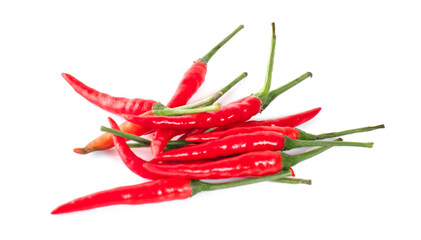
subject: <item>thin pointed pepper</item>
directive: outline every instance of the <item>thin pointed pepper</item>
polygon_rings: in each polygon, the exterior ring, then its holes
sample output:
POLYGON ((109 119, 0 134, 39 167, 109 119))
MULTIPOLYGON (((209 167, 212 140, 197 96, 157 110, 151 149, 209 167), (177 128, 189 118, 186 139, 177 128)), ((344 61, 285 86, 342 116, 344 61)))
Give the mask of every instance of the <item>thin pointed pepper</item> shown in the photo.
MULTIPOLYGON (((139 184, 115 188, 98 192, 78 198, 59 206, 50 213, 53 214, 60 214, 86 210, 114 205, 128 204, 132 205, 139 204, 157 203, 167 201, 186 199, 193 196, 198 193, 204 191, 210 191, 229 188, 267 181, 277 181, 292 175, 290 170, 287 170, 273 175, 256 178, 251 178, 238 181, 223 183, 219 183, 213 184, 200 181, 181 178, 172 178, 160 179, 139 184)), ((283 181, 286 183, 296 183, 295 182, 283 181)))
POLYGON ((124 114, 123 117, 127 120, 137 124, 143 125, 151 128, 171 130, 187 130, 197 128, 208 128, 246 121, 263 110, 264 103, 268 100, 272 101, 275 97, 289 89, 305 79, 312 76, 312 74, 308 72, 304 74, 295 80, 271 92, 275 92, 269 100, 268 96, 270 95, 269 89, 271 84, 275 47, 276 39, 274 23, 272 23, 272 33, 271 50, 266 74, 265 83, 262 89, 252 96, 246 97, 240 100, 226 105, 217 111, 188 115, 165 117, 167 116, 152 116, 142 117, 124 114))
POLYGON ((195 142, 197 143, 210 141, 237 134, 251 133, 256 132, 267 131, 271 131, 283 134, 293 139, 308 140, 317 140, 336 137, 347 135, 349 134, 365 132, 375 130, 380 128, 384 128, 384 124, 380 125, 353 129, 346 130, 338 132, 333 132, 321 134, 316 135, 308 133, 296 128, 286 127, 255 126, 253 127, 239 127, 233 128, 223 131, 213 132, 209 132, 188 137, 185 140, 189 142, 195 142))
MULTIPOLYGON (((113 139, 115 147, 120 157, 125 165, 134 173, 144 178, 151 179, 155 179, 160 178, 160 176, 149 172, 149 171, 143 168, 143 164, 147 162, 134 154, 127 144, 125 139, 121 137, 114 135, 113 134, 113 139)), ((117 125, 115 121, 111 118, 108 118, 110 124, 113 129, 119 130, 117 125)))
POLYGON ((328 141, 296 140, 277 132, 269 131, 262 131, 260 132, 246 133, 229 136, 215 140, 195 145, 167 151, 156 157, 157 160, 180 161, 185 161, 207 159, 214 159, 255 151, 270 150, 275 151, 288 150, 293 148, 315 146, 346 146, 365 147, 372 148, 373 143, 348 142, 328 141))
POLYGON ((61 73, 62 77, 70 84, 75 91, 90 102, 99 107, 109 112, 120 115, 123 114, 129 114, 138 115, 150 110, 151 110, 153 105, 156 101, 152 100, 148 100, 137 98, 132 99, 121 97, 115 97, 98 91, 86 85, 71 75, 66 73, 61 73))
POLYGON ((310 120, 316 116, 322 108, 318 107, 313 109, 298 113, 291 115, 278 118, 274 119, 262 120, 253 120, 245 122, 237 123, 232 124, 213 128, 212 131, 220 131, 231 128, 238 127, 242 127, 263 126, 267 126, 290 127, 296 127, 310 120))
MULTIPOLYGON (((207 69, 206 65, 210 58, 229 40, 245 26, 241 25, 203 57, 193 63, 193 64, 184 75, 177 88, 175 93, 167 106, 168 107, 177 107, 186 104, 193 94, 196 92, 203 82, 207 69)), ((84 147, 74 149, 74 153, 85 154, 95 151, 108 149, 114 147, 112 136, 112 134, 106 133, 93 140, 84 147)), ((140 136, 155 131, 155 129, 132 123, 126 121, 119 126, 122 131, 140 136)), ((152 110, 152 107, 148 110, 152 110)))
POLYGON ((144 168, 154 173, 163 177, 181 177, 193 179, 219 179, 241 177, 256 177, 274 174, 282 170, 288 169, 298 163, 316 155, 330 148, 331 147, 319 147, 319 148, 297 155, 289 155, 285 153, 269 150, 248 152, 243 154, 214 161, 196 164, 183 163, 177 164, 156 164, 148 162, 144 164, 144 168))

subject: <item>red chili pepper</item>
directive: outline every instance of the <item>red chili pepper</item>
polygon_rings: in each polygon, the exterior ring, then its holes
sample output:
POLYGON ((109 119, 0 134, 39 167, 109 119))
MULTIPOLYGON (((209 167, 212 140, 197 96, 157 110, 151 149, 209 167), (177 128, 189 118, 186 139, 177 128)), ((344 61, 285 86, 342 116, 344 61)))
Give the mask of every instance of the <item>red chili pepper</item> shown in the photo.
POLYGON ((295 114, 287 116, 274 119, 264 120, 253 120, 245 122, 232 124, 223 126, 219 126, 212 129, 214 131, 220 131, 236 127, 244 127, 263 126, 267 126, 290 127, 296 127, 310 120, 316 116, 320 112, 321 108, 319 107, 310 110, 295 114))
POLYGON ((212 141, 200 144, 167 151, 156 157, 157 160, 176 161, 185 161, 205 159, 215 159, 253 151, 270 150, 275 151, 286 150, 299 147, 318 146, 345 146, 368 147, 372 147, 372 143, 349 142, 327 141, 318 141, 296 140, 279 133, 271 131, 264 131, 260 132, 257 132, 233 135, 212 141))
POLYGON ((328 149, 330 147, 321 147, 301 154, 295 155, 289 155, 285 153, 267 150, 263 151, 254 151, 231 157, 205 163, 193 164, 186 163, 180 164, 161 164, 145 163, 144 168, 158 175, 165 177, 183 177, 193 179, 218 179, 240 177, 255 177, 268 175, 276 173, 282 170, 288 169, 298 163, 316 155, 328 149))
MULTIPOLYGON (((151 179, 156 179, 161 177, 159 175, 151 174, 150 172, 143 168, 143 164, 147 162, 134 154, 127 144, 125 139, 121 137, 114 135, 113 134, 113 139, 115 147, 119 155, 123 162, 131 171, 140 176, 144 178, 151 179)), ((111 118, 108 118, 110 124, 112 129, 114 129, 119 130, 118 126, 115 121, 111 118)))
POLYGON ((115 188, 95 193, 73 200, 58 207, 50 213, 54 214, 58 214, 86 210, 101 207, 120 204, 139 204, 154 203, 188 198, 193 195, 193 190, 191 186, 191 180, 182 178, 167 178, 134 185, 115 188))
POLYGON ((238 134, 251 133, 255 132, 270 131, 280 133, 285 135, 293 139, 310 140, 316 140, 342 136, 350 134, 370 131, 381 128, 384 128, 384 125, 377 125, 379 126, 366 127, 347 130, 338 132, 334 132, 321 134, 316 135, 307 133, 299 129, 290 127, 263 126, 243 127, 237 127, 233 128, 223 131, 213 132, 209 132, 188 137, 185 140, 189 142, 206 142, 219 139, 221 138, 238 134))
POLYGON ((231 182, 214 184, 200 181, 181 178, 172 178, 160 179, 140 184, 115 188, 98 192, 82 197, 73 200, 58 207, 51 212, 51 214, 60 214, 86 210, 113 205, 126 204, 132 205, 137 204, 155 203, 189 198, 202 191, 208 191, 229 188, 251 184, 266 181, 276 181, 295 184, 300 183, 309 184, 309 180, 285 178, 291 175, 291 171, 287 170, 273 175, 256 178, 251 178, 243 180, 231 182))
MULTIPOLYGON (((171 106, 184 105, 197 90, 203 82, 206 71, 206 64, 213 55, 221 47, 240 30, 245 26, 241 25, 232 33, 228 36, 203 57, 196 61, 184 75, 184 76, 177 88, 176 93, 170 101, 169 105, 171 106)), ((114 147, 112 134, 106 133, 98 137, 82 148, 75 148, 74 153, 85 154, 99 150, 104 150, 114 147)), ((154 128, 148 128, 144 126, 127 122, 120 125, 121 131, 139 136, 150 133, 156 129, 154 128)))
POLYGON ((162 116, 141 117, 132 115, 123 115, 124 118, 129 121, 137 124, 152 128, 174 130, 186 130, 194 128, 209 128, 226 124, 246 121, 259 112, 261 107, 261 102, 258 97, 251 96, 246 98, 241 102, 231 103, 222 107, 221 109, 217 111, 201 113, 192 115, 186 115, 170 117, 162 116))
POLYGON ((151 110, 153 105, 156 101, 137 98, 132 99, 121 97, 115 97, 98 91, 86 85, 71 75, 66 73, 62 73, 62 77, 71 85, 76 92, 89 101, 99 107, 105 110, 118 115, 125 114, 129 114, 138 115, 150 110, 151 110))
MULTIPOLYGON (((218 50, 229 40, 245 26, 241 25, 229 35, 202 58, 198 59, 183 77, 170 101, 168 102, 167 107, 170 108, 178 107, 186 104, 189 100, 202 84, 204 81, 207 70, 207 63, 218 50)), ((154 156, 156 156, 164 150, 167 143, 173 137, 178 135, 182 133, 172 131, 162 130, 158 129, 155 133, 152 139, 151 146, 151 151, 154 156)))

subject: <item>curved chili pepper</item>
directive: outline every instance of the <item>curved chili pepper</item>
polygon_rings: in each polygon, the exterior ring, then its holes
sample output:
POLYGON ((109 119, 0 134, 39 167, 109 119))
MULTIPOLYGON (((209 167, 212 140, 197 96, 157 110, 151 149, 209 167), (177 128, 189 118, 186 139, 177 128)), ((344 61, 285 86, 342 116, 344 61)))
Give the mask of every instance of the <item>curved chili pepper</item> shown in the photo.
POLYGON ((200 144, 167 151, 155 158, 158 160, 185 161, 205 159, 215 159, 253 151, 270 150, 275 151, 286 150, 299 147, 318 146, 343 146, 372 147, 372 143, 349 142, 327 141, 318 141, 296 140, 279 133, 271 131, 263 131, 261 132, 257 132, 233 135, 200 144))
MULTIPOLYGON (((187 70, 177 88, 176 93, 170 101, 169 103, 169 107, 184 105, 197 90, 203 82, 206 71, 206 64, 213 55, 230 39, 245 26, 241 25, 232 33, 228 36, 203 57, 193 63, 193 65, 187 70)), ((82 148, 75 148, 74 153, 85 154, 99 150, 105 150, 113 147, 114 146, 111 134, 105 133, 92 141, 82 148)), ((129 122, 125 122, 120 125, 121 131, 139 136, 150 133, 156 129, 154 128, 150 128, 129 122)))
POLYGON ((186 199, 202 191, 210 191, 229 188, 267 181, 276 181, 295 184, 300 183, 308 184, 308 180, 298 179, 296 180, 285 177, 291 176, 291 170, 287 170, 282 172, 267 176, 256 178, 251 178, 243 180, 217 184, 207 183, 200 181, 181 178, 169 178, 156 180, 139 184, 115 188, 98 192, 82 197, 73 200, 58 207, 51 212, 51 214, 60 214, 86 210, 113 205, 128 204, 132 205, 137 204, 142 204, 155 203, 167 201, 186 199))
MULTIPOLYGON (((203 57, 194 62, 193 66, 188 71, 184 76, 182 80, 179 84, 177 88, 170 101, 168 102, 167 107, 170 108, 178 107, 186 104, 188 101, 198 89, 204 81, 207 69, 207 63, 218 50, 237 33, 245 26, 241 25, 236 29, 222 41, 203 57)), ((164 150, 167 142, 172 139, 172 137, 179 135, 180 133, 171 131, 161 130, 158 129, 155 133, 152 139, 151 146, 151 151, 154 156, 156 156, 164 150)))
POLYGON ((285 135, 293 139, 308 140, 317 140, 335 137, 342 136, 350 134, 370 131, 381 128, 384 128, 384 124, 376 126, 359 128, 336 132, 327 133, 315 135, 313 134, 307 133, 299 129, 290 127, 275 127, 265 126, 243 127, 237 127, 229 129, 224 131, 212 132, 189 136, 185 140, 189 142, 205 142, 222 138, 228 136, 239 134, 258 132, 265 131, 271 131, 280 133, 285 135))
POLYGON ((226 124, 246 121, 259 112, 261 107, 261 102, 258 97, 251 96, 244 99, 241 102, 231 103, 224 106, 218 111, 208 112, 191 115, 173 116, 175 117, 157 116, 143 117, 131 115, 122 115, 125 119, 131 122, 151 128, 175 130, 186 130, 194 128, 209 128, 226 124))
MULTIPOLYGON (((123 162, 131 171, 140 176, 144 178, 151 179, 156 179, 161 177, 159 176, 151 173, 145 169, 143 168, 143 164, 147 162, 134 154, 127 144, 125 139, 121 137, 114 135, 113 136, 114 146, 123 162)), ((118 126, 115 121, 111 118, 109 117, 108 119, 110 124, 113 129, 119 130, 118 126)))
POLYGON ((77 93, 95 105, 105 110, 118 115, 125 114, 129 114, 138 115, 150 110, 151 110, 153 105, 156 101, 137 98, 132 99, 121 97, 115 97, 98 91, 86 85, 71 75, 66 73, 61 73, 62 77, 66 80, 77 93))
POLYGON ((168 178, 166 179, 160 179, 139 184, 115 188, 95 193, 73 200, 58 207, 51 212, 53 214, 59 214, 85 210, 119 204, 139 204, 154 203, 188 198, 194 193, 190 185, 191 181, 189 179, 179 178, 168 178))
POLYGON ((295 155, 289 155, 285 153, 267 150, 250 152, 235 156, 205 163, 193 164, 163 164, 145 163, 144 168, 158 175, 165 177, 183 177, 193 179, 218 179, 240 177, 255 177, 268 175, 276 173, 284 169, 288 169, 292 166, 298 163, 316 155, 328 149, 330 147, 321 147, 301 154, 295 155))

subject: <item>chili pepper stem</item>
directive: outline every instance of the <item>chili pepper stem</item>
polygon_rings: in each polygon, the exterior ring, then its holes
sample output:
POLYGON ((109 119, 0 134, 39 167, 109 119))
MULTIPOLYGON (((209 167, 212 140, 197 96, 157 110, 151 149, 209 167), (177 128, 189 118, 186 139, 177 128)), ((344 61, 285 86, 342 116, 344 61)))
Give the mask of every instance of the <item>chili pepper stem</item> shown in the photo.
POLYGON ((330 138, 347 135, 355 133, 366 132, 371 131, 382 128, 385 128, 384 124, 381 124, 381 125, 365 127, 352 129, 337 132, 333 132, 321 134, 316 135, 307 133, 301 130, 297 130, 299 131, 299 139, 302 140, 316 140, 330 138))
POLYGON ((218 104, 213 105, 199 108, 187 109, 178 109, 166 108, 158 111, 152 110, 152 111, 154 115, 167 116, 172 116, 183 115, 199 113, 207 112, 212 111, 216 111, 220 109, 221 108, 221 104, 218 103, 218 104))
MULTIPOLYGON (((295 155, 290 155, 283 152, 279 152, 282 158, 282 169, 285 170, 290 168, 301 162, 317 155, 331 148, 333 146, 327 146, 325 147, 321 147, 308 151, 307 152, 295 155)), ((342 142, 342 141, 343 140, 340 138, 333 142, 342 142)))
POLYGON ((307 72, 294 80, 280 87, 269 92, 267 96, 266 101, 262 103, 262 111, 276 98, 281 94, 288 90, 294 86, 301 82, 309 77, 311 78, 312 77, 312 73, 311 72, 307 72))
POLYGON ((312 184, 312 180, 310 179, 291 178, 280 178, 282 179, 272 180, 270 181, 275 182, 284 183, 293 184, 305 184, 310 185, 312 184))
POLYGON ((236 78, 223 88, 211 96, 197 102, 173 108, 168 108, 163 105, 159 103, 155 103, 154 105, 153 112, 154 115, 163 115, 162 112, 165 112, 166 117, 167 116, 174 116, 173 111, 176 112, 177 110, 188 109, 193 109, 202 106, 202 107, 209 106, 213 104, 221 97, 227 92, 235 85, 243 79, 249 75, 245 72, 244 72, 236 78))
POLYGON ((222 96, 227 92, 235 85, 243 79, 248 76, 248 72, 244 72, 240 75, 226 86, 216 93, 215 95, 210 97, 208 102, 203 103, 201 106, 207 106, 212 104, 215 102, 222 96))
POLYGON ((352 142, 332 141, 323 141, 303 140, 298 140, 292 139, 284 135, 285 141, 283 150, 288 150, 293 148, 306 147, 321 146, 325 147, 338 146, 346 146, 363 147, 372 148, 373 144, 372 142, 366 142, 368 143, 360 142, 352 142))
POLYGON ((217 51, 226 43, 235 35, 242 29, 244 28, 244 25, 240 25, 230 34, 219 43, 207 53, 207 54, 197 60, 207 64, 208 62, 217 51))
POLYGON ((269 93, 271 85, 272 76, 274 60, 275 50, 276 40, 275 27, 275 23, 272 23, 272 31, 271 46, 269 59, 266 73, 265 82, 263 88, 253 95, 257 97, 261 100, 262 104, 265 103, 269 93))
POLYGON ((214 184, 210 183, 206 183, 201 181, 195 180, 191 180, 191 186, 193 191, 192 196, 197 193, 203 191, 210 191, 229 188, 246 185, 265 181, 270 181, 279 179, 287 177, 292 175, 291 170, 288 170, 281 172, 271 175, 260 177, 252 178, 248 178, 243 180, 223 183, 214 184))

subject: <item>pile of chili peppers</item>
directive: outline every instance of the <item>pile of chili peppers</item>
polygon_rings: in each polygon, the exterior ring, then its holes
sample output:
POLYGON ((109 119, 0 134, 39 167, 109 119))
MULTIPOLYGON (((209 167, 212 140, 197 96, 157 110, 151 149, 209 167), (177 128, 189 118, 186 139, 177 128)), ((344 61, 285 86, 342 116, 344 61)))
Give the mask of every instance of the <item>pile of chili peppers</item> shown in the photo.
POLYGON ((384 125, 365 127, 316 135, 304 132, 296 127, 310 120, 318 114, 321 108, 316 108, 280 118, 264 120, 249 120, 254 116, 263 112, 276 97, 313 75, 308 71, 294 80, 274 90, 270 90, 276 42, 275 26, 272 22, 271 49, 263 88, 251 95, 230 103, 222 105, 215 102, 236 84, 247 76, 247 73, 242 73, 226 86, 211 96, 200 101, 186 104, 204 82, 208 64, 214 54, 242 29, 242 24, 238 27, 205 55, 194 62, 184 75, 170 101, 165 105, 153 100, 116 97, 100 92, 84 84, 70 74, 62 73, 63 77, 77 93, 104 110, 122 116, 126 121, 118 125, 113 119, 109 118, 110 127, 102 126, 101 130, 105 132, 82 148, 74 148, 75 153, 84 154, 114 148, 125 165, 134 173, 151 181, 135 185, 120 187, 98 192, 73 200, 54 209, 51 214, 60 214, 119 204, 144 204, 188 198, 200 192, 227 188, 265 181, 272 181, 291 184, 311 184, 311 180, 295 178, 291 167, 334 146, 372 147, 373 143, 345 142, 339 137, 349 134, 370 131, 384 127, 384 125), (154 159, 146 161, 132 151, 132 147, 150 147, 154 159), (304 153, 292 155, 283 151, 301 147, 314 147, 304 153), (228 179, 224 182, 212 183, 205 179, 228 179), (151 141, 140 136, 153 133, 151 141), (236 181, 230 181, 229 178, 243 178, 236 181), (126 143, 129 139, 137 143, 126 143))

